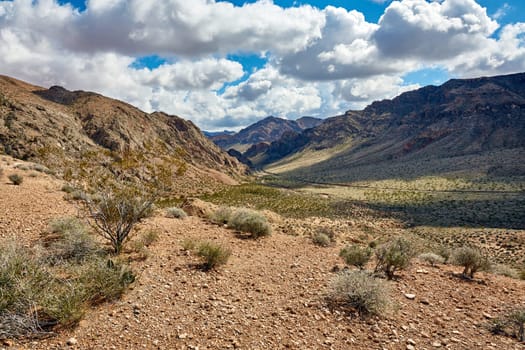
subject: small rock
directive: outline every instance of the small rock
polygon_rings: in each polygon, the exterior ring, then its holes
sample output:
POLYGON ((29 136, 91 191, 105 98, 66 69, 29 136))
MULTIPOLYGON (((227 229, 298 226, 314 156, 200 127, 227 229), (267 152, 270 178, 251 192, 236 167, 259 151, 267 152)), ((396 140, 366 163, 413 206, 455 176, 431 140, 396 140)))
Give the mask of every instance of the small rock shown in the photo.
POLYGON ((406 346, 406 350, 414 350, 416 349, 414 345, 409 344, 406 346))
POLYGON ((441 342, 437 341, 433 342, 432 345, 433 347, 438 348, 442 347, 442 346, 441 342))
POLYGON ((13 342, 12 341, 8 339, 4 339, 3 341, 2 339, 2 345, 8 347, 12 346, 13 344, 13 342))
POLYGON ((420 304, 421 303, 425 305, 430 305, 430 303, 427 299, 424 299, 420 300, 420 304))
POLYGON ((407 344, 412 345, 414 345, 415 347, 416 343, 413 339, 409 338, 408 340, 407 338, 407 344))
POLYGON ((487 319, 492 319, 495 318, 491 315, 485 312, 483 312, 483 316, 487 319))
POLYGON ((415 294, 406 293, 405 296, 406 298, 410 300, 414 300, 416 296, 415 294))
POLYGON ((189 336, 188 335, 187 333, 181 333, 183 334, 179 334, 177 337, 180 339, 185 339, 189 336))
POLYGON ((66 341, 66 343, 69 347, 70 346, 76 345, 78 342, 76 338, 72 337, 70 338, 66 341))

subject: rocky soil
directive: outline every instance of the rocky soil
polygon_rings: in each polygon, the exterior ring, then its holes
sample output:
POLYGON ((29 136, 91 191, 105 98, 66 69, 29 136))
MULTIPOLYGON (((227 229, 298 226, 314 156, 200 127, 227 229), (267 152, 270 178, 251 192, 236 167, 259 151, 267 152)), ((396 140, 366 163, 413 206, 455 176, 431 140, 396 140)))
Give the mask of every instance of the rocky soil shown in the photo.
MULTIPOLYGON (((395 281, 389 283, 394 304, 389 314, 382 318, 359 319, 327 307, 324 297, 335 266, 343 267, 337 253, 342 246, 323 248, 314 246, 307 237, 284 234, 277 228, 272 236, 256 241, 239 238, 234 232, 197 217, 190 217, 181 220, 165 218, 160 214, 141 224, 140 230, 157 230, 161 237, 150 248, 147 260, 131 262, 138 278, 124 299, 92 309, 76 328, 59 332, 56 336, 41 340, 3 341, 0 346, 9 349, 306 349, 525 349, 525 345, 506 337, 493 335, 486 329, 489 320, 513 305, 525 305, 525 282, 480 272, 478 282, 466 282, 453 276, 460 268, 441 265, 433 268, 417 261, 395 281), (184 239, 209 240, 222 243, 232 249, 232 256, 226 265, 215 272, 204 272, 197 268, 198 260, 181 247, 184 239)), ((77 213, 75 205, 63 199, 62 184, 48 175, 38 173, 33 177, 26 175, 21 186, 10 185, 7 177, 16 163, 6 157, 1 166, 5 169, 0 179, 0 238, 2 242, 14 239, 30 244, 36 240, 51 218, 77 213)))

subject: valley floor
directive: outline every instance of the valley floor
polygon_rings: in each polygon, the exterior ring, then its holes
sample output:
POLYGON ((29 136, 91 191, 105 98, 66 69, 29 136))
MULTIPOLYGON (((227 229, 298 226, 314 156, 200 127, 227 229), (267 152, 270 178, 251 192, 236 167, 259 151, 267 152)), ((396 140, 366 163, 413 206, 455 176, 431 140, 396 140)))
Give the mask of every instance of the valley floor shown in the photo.
MULTIPOLYGON (((507 337, 493 335, 486 329, 490 319, 511 307, 518 305, 525 306, 525 282, 491 274, 478 273, 483 283, 463 281, 453 276, 461 268, 442 265, 433 267, 416 262, 395 281, 389 282, 395 307, 387 317, 364 320, 352 318, 336 310, 329 310, 323 300, 334 266, 343 267, 337 255, 342 245, 326 248, 314 246, 308 237, 283 234, 277 230, 272 236, 257 241, 240 239, 234 232, 197 217, 190 217, 181 220, 165 218, 160 214, 141 224, 140 230, 157 230, 160 238, 149 248, 150 254, 146 260, 132 263, 138 278, 122 300, 92 309, 75 329, 62 331, 56 336, 36 341, 5 341, 3 346, 15 349, 228 349, 405 349, 413 343, 416 349, 525 349, 525 345, 507 337), (196 268, 197 259, 182 249, 184 239, 219 241, 232 249, 232 256, 226 265, 215 272, 204 272, 196 268), (65 345, 69 338, 75 338, 76 345, 65 345), (406 298, 407 293, 416 295, 414 300, 406 298)), ((27 176, 21 186, 10 185, 7 180, 8 168, 0 180, 0 241, 5 242, 13 239, 31 244, 38 238, 50 219, 76 213, 76 207, 62 198, 61 183, 40 172, 35 178, 27 176)))

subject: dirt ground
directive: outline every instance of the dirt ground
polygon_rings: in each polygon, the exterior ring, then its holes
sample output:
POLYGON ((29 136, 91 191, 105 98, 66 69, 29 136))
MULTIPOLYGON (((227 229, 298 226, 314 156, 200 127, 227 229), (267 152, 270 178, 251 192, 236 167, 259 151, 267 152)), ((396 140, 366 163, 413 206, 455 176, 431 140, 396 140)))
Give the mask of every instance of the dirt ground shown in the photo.
MULTIPOLYGON (((343 266, 338 254, 341 245, 326 248, 316 247, 306 236, 293 236, 276 231, 269 237, 255 241, 242 239, 231 230, 212 224, 201 218, 169 219, 160 214, 141 224, 139 230, 157 230, 160 238, 149 248, 150 254, 146 260, 131 263, 139 278, 121 300, 92 309, 75 329, 59 331, 56 336, 36 341, 29 340, 0 342, 0 348, 17 349, 337 349, 525 349, 516 339, 492 335, 486 327, 491 319, 514 305, 525 305, 525 282, 491 274, 479 273, 480 282, 467 282, 452 276, 461 268, 443 265, 432 267, 417 261, 395 281, 388 282, 394 307, 386 317, 363 320, 328 308, 324 299, 334 266, 343 266), (184 239, 215 241, 231 248, 232 255, 228 263, 217 271, 205 272, 197 268, 198 260, 181 247, 184 239), (414 294, 414 299, 407 298, 406 294, 414 294), (75 344, 66 344, 73 337, 75 344)), ((29 245, 46 229, 49 219, 77 213, 75 205, 65 200, 60 190, 62 183, 45 174, 16 170, 25 175, 22 186, 10 185, 7 178, 16 162, 5 157, 0 166, 5 170, 0 178, 0 243, 15 239, 29 245)))

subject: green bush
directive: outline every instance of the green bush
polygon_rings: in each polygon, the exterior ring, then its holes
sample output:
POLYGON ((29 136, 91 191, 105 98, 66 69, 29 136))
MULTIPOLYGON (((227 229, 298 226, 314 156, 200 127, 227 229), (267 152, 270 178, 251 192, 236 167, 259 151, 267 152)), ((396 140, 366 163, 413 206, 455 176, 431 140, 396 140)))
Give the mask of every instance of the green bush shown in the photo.
POLYGON ((476 272, 481 271, 487 271, 490 267, 490 262, 488 257, 484 256, 480 250, 476 248, 470 247, 464 247, 455 250, 451 257, 453 264, 465 267, 462 273, 463 277, 473 279, 476 272))
POLYGON ((442 264, 445 262, 445 258, 439 255, 434 253, 428 252, 429 253, 424 253, 419 255, 418 258, 422 261, 429 263, 430 265, 434 267, 438 264, 442 264))
POLYGON ((68 184, 64 184, 61 188, 61 192, 62 191, 69 194, 75 191, 75 189, 72 185, 68 184))
POLYGON ((346 264, 349 265, 358 267, 359 269, 363 269, 368 262, 372 254, 372 249, 368 247, 363 247, 356 245, 351 245, 353 246, 348 246, 340 250, 339 256, 342 257, 346 264))
POLYGON ((346 271, 335 276, 331 282, 328 297, 328 302, 332 305, 354 310, 358 312, 361 316, 374 315, 382 315, 389 309, 390 301, 388 287, 384 281, 377 279, 363 271, 346 271))
POLYGON ((13 185, 21 185, 23 181, 23 176, 20 175, 15 173, 8 176, 9 181, 10 180, 13 185))
POLYGON ((171 207, 166 209, 166 217, 171 218, 175 218, 182 219, 187 217, 187 216, 186 212, 182 209, 177 207, 171 207))
POLYGON ((212 242, 203 242, 198 245, 196 250, 196 254, 204 260, 203 264, 204 270, 211 270, 217 268, 218 266, 226 264, 231 254, 231 250, 220 245, 212 242))
POLYGON ((252 210, 246 209, 239 209, 234 211, 229 221, 228 222, 228 226, 238 231, 250 233, 253 238, 258 238, 263 236, 267 236, 271 234, 271 227, 267 220, 263 215, 258 212, 252 210))
POLYGON ((407 268, 411 262, 412 258, 416 255, 416 251, 411 241, 403 237, 398 237, 378 247, 375 252, 377 263, 375 271, 383 271, 386 275, 388 279, 392 279, 396 271, 407 268))

